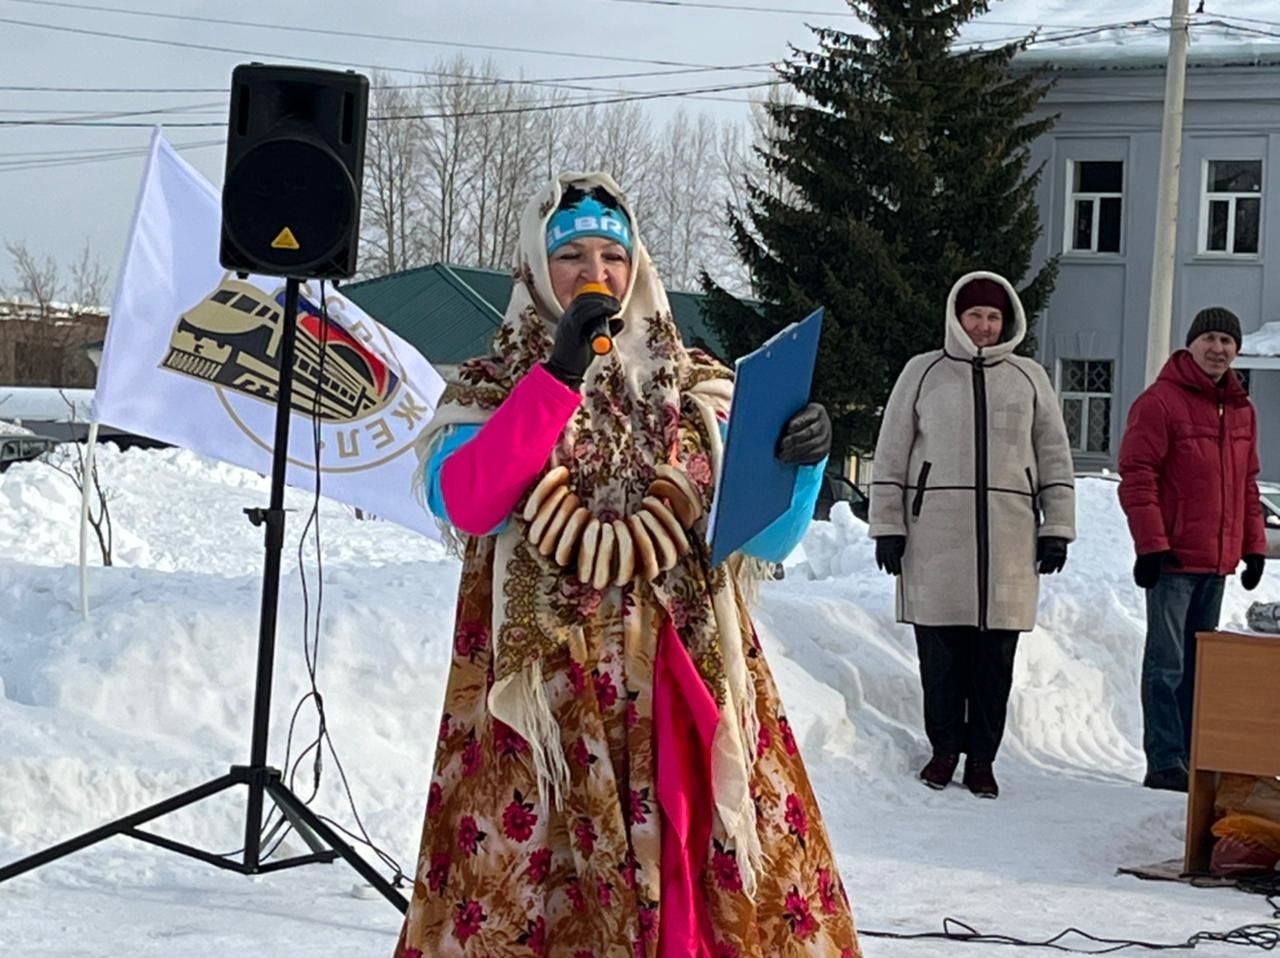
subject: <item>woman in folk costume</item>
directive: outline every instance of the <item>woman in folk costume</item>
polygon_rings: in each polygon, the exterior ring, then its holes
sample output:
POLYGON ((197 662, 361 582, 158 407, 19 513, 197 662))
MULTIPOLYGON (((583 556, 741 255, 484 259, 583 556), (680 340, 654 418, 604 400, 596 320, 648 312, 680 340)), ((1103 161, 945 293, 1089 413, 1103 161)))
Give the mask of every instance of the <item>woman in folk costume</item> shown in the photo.
MULTIPOLYGON (((604 174, 563 174, 534 197, 523 214, 512 298, 491 357, 465 363, 447 389, 422 444, 424 489, 432 512, 460 534, 465 547, 454 647, 412 899, 396 958, 774 958, 853 958, 860 954, 850 908, 793 736, 748 616, 742 585, 756 565, 739 554, 719 568, 709 567, 705 524, 732 393, 731 372, 681 343, 662 285, 638 236, 634 214, 613 179, 604 174), (613 350, 597 358, 591 341, 611 331, 613 350)), ((771 562, 788 552, 808 524, 830 441, 830 422, 821 406, 811 405, 792 418, 778 444, 781 458, 802 464, 793 507, 743 550, 771 562)))

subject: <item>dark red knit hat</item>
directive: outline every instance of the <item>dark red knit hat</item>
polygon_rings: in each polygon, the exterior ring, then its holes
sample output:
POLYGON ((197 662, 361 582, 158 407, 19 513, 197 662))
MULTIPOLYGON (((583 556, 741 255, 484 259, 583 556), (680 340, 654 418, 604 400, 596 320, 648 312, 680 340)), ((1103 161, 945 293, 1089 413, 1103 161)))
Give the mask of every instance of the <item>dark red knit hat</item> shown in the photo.
POLYGON ((955 310, 957 317, 961 316, 966 310, 979 306, 993 307, 1000 309, 1005 319, 1012 319, 1013 313, 1012 304, 1006 288, 1000 283, 994 280, 985 278, 977 278, 967 283, 958 291, 955 310))

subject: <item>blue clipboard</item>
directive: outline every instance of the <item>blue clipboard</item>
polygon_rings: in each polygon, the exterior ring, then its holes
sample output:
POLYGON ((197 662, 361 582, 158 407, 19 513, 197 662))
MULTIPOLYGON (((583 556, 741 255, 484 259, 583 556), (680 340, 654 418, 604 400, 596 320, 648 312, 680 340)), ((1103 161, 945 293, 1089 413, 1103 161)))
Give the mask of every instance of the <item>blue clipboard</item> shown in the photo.
POLYGON ((712 566, 719 564, 790 509, 799 467, 776 458, 776 445, 787 422, 809 402, 824 310, 820 308, 801 321, 787 326, 755 351, 736 361, 735 384, 722 465, 718 476, 708 524, 712 566))

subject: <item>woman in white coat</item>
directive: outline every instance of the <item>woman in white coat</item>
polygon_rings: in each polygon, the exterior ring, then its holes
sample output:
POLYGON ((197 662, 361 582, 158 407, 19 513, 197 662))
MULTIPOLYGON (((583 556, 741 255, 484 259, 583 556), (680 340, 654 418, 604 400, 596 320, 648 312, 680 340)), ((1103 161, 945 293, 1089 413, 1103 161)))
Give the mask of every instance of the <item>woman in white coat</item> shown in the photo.
POLYGON ((915 626, 924 696, 925 727, 934 755, 919 775, 928 786, 941 790, 952 780, 961 753, 967 754, 963 783, 979 797, 998 797, 993 765, 1003 733, 1018 634, 1035 626, 1040 574, 1061 571, 1075 533, 1073 467, 1070 446, 1056 397, 1044 369, 1033 360, 1013 353, 1026 334, 1025 312, 1014 288, 997 273, 976 272, 961 278, 951 291, 946 310, 944 348, 912 357, 899 377, 885 409, 874 460, 869 526, 880 567, 897 577, 897 620, 915 626))

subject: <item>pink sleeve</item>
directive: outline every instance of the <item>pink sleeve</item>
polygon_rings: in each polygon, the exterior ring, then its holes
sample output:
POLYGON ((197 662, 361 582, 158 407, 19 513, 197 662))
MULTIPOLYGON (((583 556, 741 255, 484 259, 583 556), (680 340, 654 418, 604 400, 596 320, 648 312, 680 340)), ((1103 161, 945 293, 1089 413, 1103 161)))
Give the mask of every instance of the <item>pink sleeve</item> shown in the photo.
POLYGON ((478 433, 446 459, 441 470, 441 490, 451 522, 470 535, 488 535, 510 515, 519 499, 546 464, 561 433, 581 403, 581 396, 553 376, 538 364, 517 383, 510 394, 478 433))

